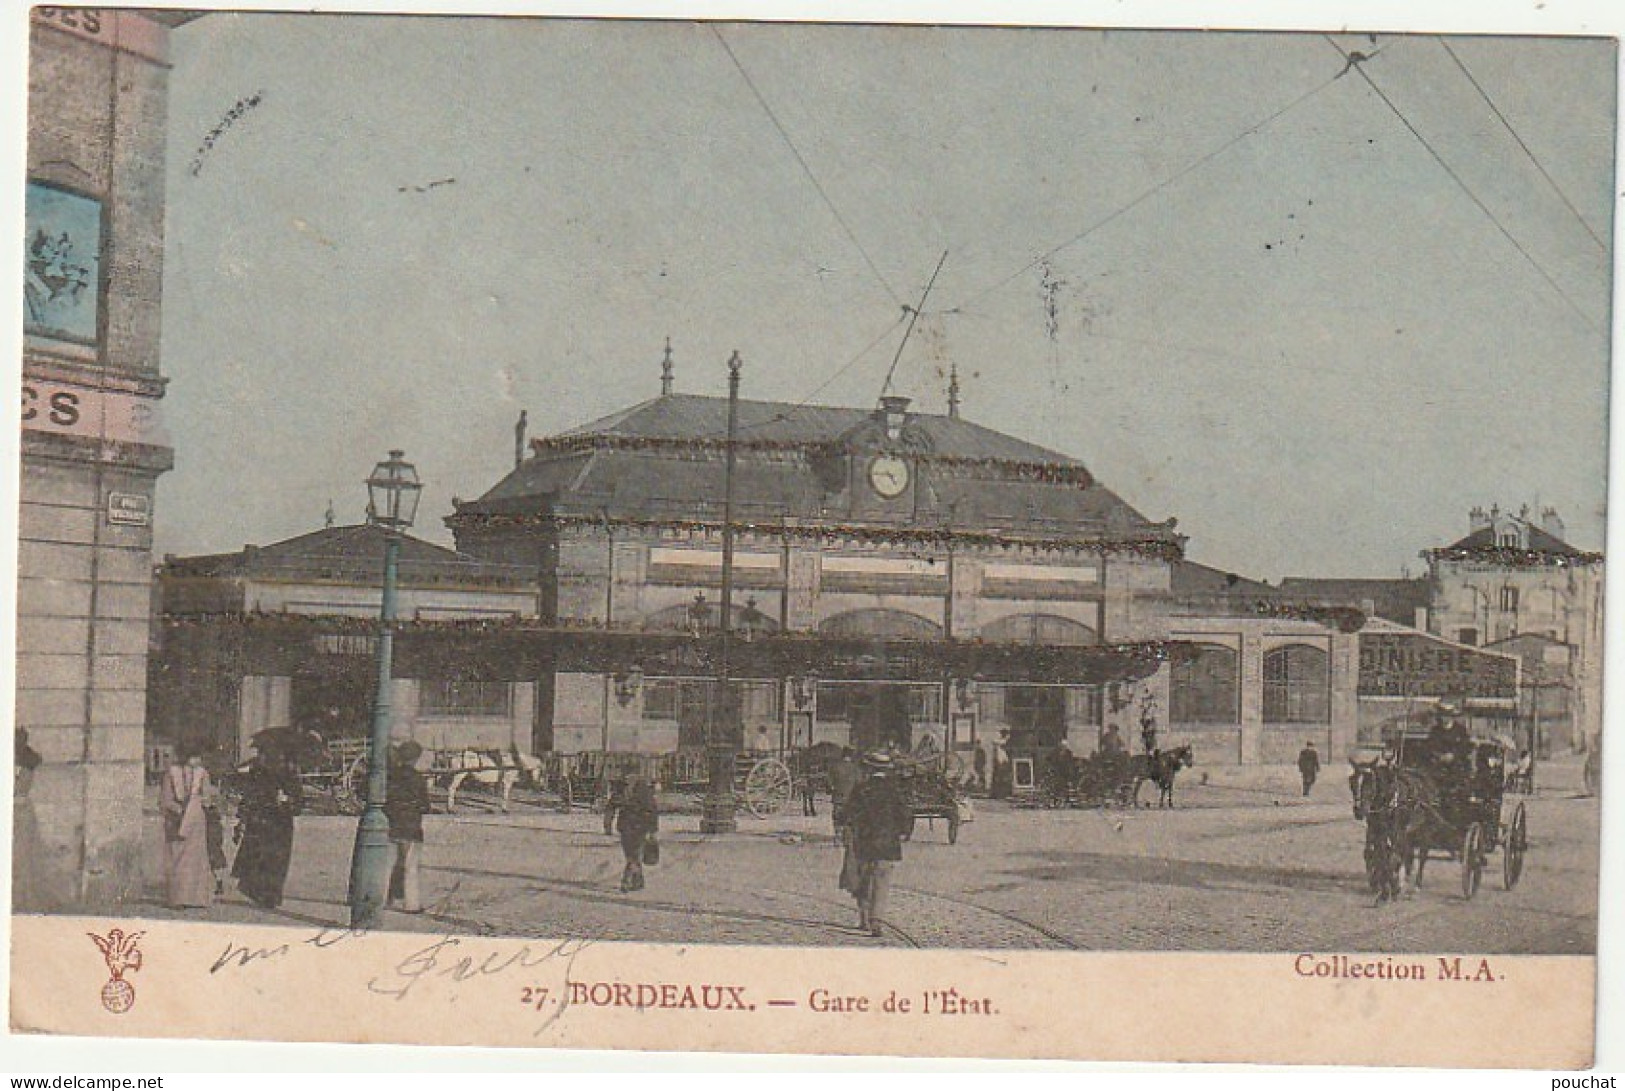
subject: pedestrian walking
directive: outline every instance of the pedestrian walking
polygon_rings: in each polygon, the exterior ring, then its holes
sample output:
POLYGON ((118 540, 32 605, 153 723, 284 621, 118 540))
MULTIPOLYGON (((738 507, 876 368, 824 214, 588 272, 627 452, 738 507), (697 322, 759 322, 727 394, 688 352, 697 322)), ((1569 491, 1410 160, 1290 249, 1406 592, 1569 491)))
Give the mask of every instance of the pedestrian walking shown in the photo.
POLYGON ((1306 798, 1310 796, 1312 788, 1320 770, 1321 764, 1314 742, 1310 739, 1300 753, 1297 764, 1302 781, 1302 795, 1306 798))
POLYGON ((213 902, 215 883, 208 850, 208 834, 205 804, 214 795, 214 788, 203 763, 201 746, 188 742, 177 749, 177 759, 166 770, 160 785, 160 803, 165 841, 164 868, 166 903, 173 908, 209 908, 213 902))
POLYGON ((817 785, 814 777, 810 775, 805 762, 801 764, 802 775, 799 780, 799 786, 803 808, 803 817, 816 817, 817 813, 816 800, 817 785))
POLYGON ((225 821, 223 788, 231 771, 230 767, 225 763, 218 747, 210 746, 205 754, 204 767, 208 773, 214 790, 204 799, 204 813, 207 850, 210 870, 214 879, 214 895, 219 898, 224 892, 224 879, 230 867, 226 851, 225 821))
POLYGON ((1008 748, 1012 732, 1007 728, 1000 730, 993 752, 992 773, 990 796, 995 799, 1006 799, 1012 797, 1014 790, 1014 773, 1012 759, 1008 748))
POLYGON ((642 890, 644 886, 644 865, 646 861, 653 863, 651 850, 658 827, 658 805, 654 786, 640 774, 628 778, 617 814, 617 826, 626 863, 619 889, 624 893, 642 890))
POLYGON ((424 841, 423 815, 429 810, 429 797, 426 779, 416 767, 424 748, 414 740, 408 740, 393 751, 387 782, 385 808, 389 824, 389 838, 395 849, 395 860, 388 889, 387 904, 399 903, 403 912, 414 914, 422 912, 420 872, 424 841))
POLYGON ((848 807, 853 849, 858 863, 858 880, 855 895, 859 907, 860 927, 872 936, 880 937, 882 925, 887 919, 890 889, 896 864, 902 860, 901 842, 908 829, 910 814, 902 794, 891 756, 881 753, 869 755, 864 762, 865 778, 852 794, 848 807))
POLYGON ((242 780, 239 831, 241 842, 231 871, 240 889, 251 901, 265 909, 281 906, 292 851, 295 817, 303 808, 303 790, 292 757, 280 745, 256 746, 256 754, 242 780))
POLYGON ((862 772, 851 747, 843 747, 839 757, 830 770, 833 828, 837 839, 843 849, 843 859, 839 882, 840 889, 855 895, 858 887, 858 866, 852 843, 848 813, 850 798, 862 779, 862 772))
POLYGON ((30 746, 27 729, 17 728, 14 737, 14 789, 12 871, 12 903, 15 911, 36 912, 50 908, 47 897, 48 883, 44 875, 45 861, 31 794, 36 771, 42 763, 42 756, 30 746))

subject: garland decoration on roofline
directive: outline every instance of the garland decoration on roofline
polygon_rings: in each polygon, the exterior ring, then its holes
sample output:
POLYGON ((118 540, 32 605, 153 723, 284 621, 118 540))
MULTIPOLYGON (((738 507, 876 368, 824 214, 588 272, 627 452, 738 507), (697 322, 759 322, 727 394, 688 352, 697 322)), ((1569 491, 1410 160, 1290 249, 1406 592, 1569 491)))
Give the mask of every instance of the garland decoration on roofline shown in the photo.
POLYGON ((1298 603, 1257 600, 1251 604, 1250 613, 1260 617, 1305 621, 1347 633, 1358 633, 1366 625, 1367 617, 1364 612, 1354 607, 1313 605, 1298 603))
MULTIPOLYGON (((1155 674, 1186 642, 1162 640, 1096 645, 1037 645, 973 640, 842 637, 799 631, 733 640, 730 656, 737 677, 862 678, 926 681, 1006 682, 1037 681, 1100 684, 1141 680, 1155 674)), ((462 653, 486 655, 485 664, 497 663, 503 653, 547 652, 555 670, 601 672, 635 669, 646 676, 712 676, 720 669, 721 634, 712 628, 697 634, 588 624, 549 624, 531 618, 402 620, 393 626, 402 638, 510 638, 528 643, 463 648, 462 653)), ((273 639, 277 648, 294 649, 299 638, 312 635, 376 636, 378 620, 341 615, 290 614, 249 611, 163 617, 167 629, 199 628, 210 634, 225 626, 273 639)), ((455 653, 456 648, 437 641, 426 646, 401 645, 398 653, 427 663, 455 653)))
POLYGON ((1595 552, 1577 552, 1570 554, 1493 546, 1478 547, 1452 547, 1429 550, 1423 554, 1428 559, 1492 564, 1501 567, 1516 568, 1585 567, 1603 563, 1604 554, 1595 552))
MULTIPOLYGON (((536 455, 557 454, 567 455, 603 451, 659 452, 693 454, 724 454, 729 446, 727 439, 672 437, 593 435, 544 436, 530 441, 536 455)), ((1080 465, 1000 458, 955 456, 917 452, 912 455, 924 464, 951 469, 992 471, 1006 479, 1089 489, 1096 480, 1080 465)), ((801 455, 810 460, 836 458, 867 452, 844 442, 800 442, 759 439, 737 439, 733 444, 735 452, 801 455)))
MULTIPOLYGON (((1011 535, 995 532, 912 527, 900 528, 849 526, 834 527, 798 525, 785 522, 763 523, 734 521, 735 533, 780 539, 791 538, 819 541, 856 541, 896 547, 948 549, 955 546, 1022 551, 1085 551, 1104 556, 1127 555, 1170 562, 1184 557, 1183 542, 1177 535, 1169 538, 1071 538, 1011 535)), ((486 529, 518 528, 623 527, 652 532, 674 532, 700 535, 721 534, 721 523, 674 519, 649 519, 536 513, 526 514, 495 514, 460 512, 445 519, 448 526, 457 529, 477 526, 486 529)))

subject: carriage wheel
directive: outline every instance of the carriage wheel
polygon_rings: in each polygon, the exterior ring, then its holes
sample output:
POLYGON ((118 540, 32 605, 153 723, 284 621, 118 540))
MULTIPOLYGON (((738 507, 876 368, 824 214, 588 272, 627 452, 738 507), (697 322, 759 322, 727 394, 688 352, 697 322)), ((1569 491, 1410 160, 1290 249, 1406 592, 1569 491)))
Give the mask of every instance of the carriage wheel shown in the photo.
POLYGON ((368 757, 362 754, 353 759, 344 769, 335 784, 333 792, 338 809, 343 815, 358 815, 362 813, 366 798, 368 770, 368 757))
POLYGON ((744 785, 744 801, 749 812, 757 818, 767 818, 781 813, 789 803, 793 793, 793 780, 789 769, 782 761, 772 758, 766 758, 755 763, 747 774, 744 785))
POLYGON ((1471 899, 1476 894, 1481 881, 1484 864, 1483 831, 1480 823, 1474 822, 1469 825, 1466 831, 1461 852, 1462 874, 1462 891, 1464 899, 1471 899))
POLYGON ((1505 889, 1509 891, 1515 887, 1521 877, 1525 852, 1527 845, 1527 820, 1524 804, 1520 801, 1517 805, 1511 822, 1503 839, 1503 876, 1505 889))

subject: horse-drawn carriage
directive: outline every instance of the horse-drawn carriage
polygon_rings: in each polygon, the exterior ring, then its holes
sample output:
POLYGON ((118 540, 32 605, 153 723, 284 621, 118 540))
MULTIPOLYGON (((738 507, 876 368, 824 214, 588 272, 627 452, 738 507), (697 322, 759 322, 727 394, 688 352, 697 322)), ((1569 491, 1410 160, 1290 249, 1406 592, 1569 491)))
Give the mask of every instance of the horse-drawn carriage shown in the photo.
POLYGON ((1180 771, 1195 764, 1191 746, 1182 746, 1135 755, 1123 750, 1101 750, 1081 758, 1072 758, 1069 753, 1059 753, 1051 758, 1049 772, 1044 781, 1043 796, 1045 805, 1053 807, 1098 807, 1107 806, 1136 807, 1150 804, 1142 796, 1148 783, 1156 788, 1158 805, 1172 808, 1174 783, 1180 771))
POLYGON ((946 822, 949 845, 957 843, 960 827, 964 820, 967 806, 961 785, 964 776, 955 756, 938 752, 899 756, 896 761, 903 791, 910 810, 910 822, 906 836, 911 839, 921 818, 925 819, 932 830, 939 819, 946 822))
POLYGON ((1470 900, 1478 891, 1490 852, 1501 851, 1504 889, 1513 890, 1521 877, 1529 840, 1525 804, 1519 800, 1508 815, 1504 807, 1509 747, 1503 740, 1471 738, 1464 728, 1436 725, 1429 733, 1407 732, 1391 737, 1382 756, 1365 762, 1355 761, 1350 781, 1355 817, 1367 823, 1364 856, 1369 885, 1381 904, 1401 894, 1402 875, 1413 875, 1413 888, 1419 888, 1427 860, 1435 854, 1459 861, 1462 896, 1470 900))

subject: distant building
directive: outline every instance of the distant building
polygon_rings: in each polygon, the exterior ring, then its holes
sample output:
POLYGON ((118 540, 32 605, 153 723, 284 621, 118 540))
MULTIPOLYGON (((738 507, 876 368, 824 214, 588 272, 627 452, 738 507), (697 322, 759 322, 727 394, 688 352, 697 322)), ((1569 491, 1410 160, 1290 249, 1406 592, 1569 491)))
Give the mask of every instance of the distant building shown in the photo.
POLYGON ((1323 757, 1342 756, 1357 745, 1357 670, 1362 612, 1300 601, 1281 589, 1185 560, 1174 565, 1170 611, 1169 722, 1164 745, 1191 744, 1201 764, 1276 764, 1293 762, 1306 742, 1313 740, 1323 757))
POLYGON ((1425 577, 1388 579, 1378 578, 1360 579, 1286 577, 1278 584, 1282 596, 1301 602, 1348 606, 1359 609, 1369 616, 1378 617, 1406 626, 1425 629, 1432 595, 1430 581, 1425 577))
MULTIPOLYGON (((264 728, 298 724, 331 738, 366 735, 376 683, 376 621, 380 608, 384 535, 365 525, 331 527, 262 547, 249 546, 236 553, 165 559, 157 575, 158 617, 147 698, 149 730, 156 741, 208 743, 233 758, 246 757, 249 738, 264 728)), ((536 682, 466 650, 458 635, 468 625, 509 624, 537 616, 536 574, 483 562, 409 536, 402 541, 396 610, 403 623, 391 693, 392 731, 436 748, 529 746, 536 682)))
MULTIPOLYGON (((1552 665, 1565 656, 1552 646, 1536 648, 1516 638, 1535 636, 1567 648, 1566 685, 1570 724, 1561 741, 1568 746, 1583 747, 1602 729, 1602 644, 1604 567, 1602 555, 1579 550, 1563 540, 1564 524, 1552 508, 1541 510, 1537 524, 1526 507, 1514 515, 1493 507, 1488 512, 1476 507, 1469 515, 1469 535, 1446 547, 1425 552, 1431 594, 1428 629, 1462 643, 1509 649, 1540 669, 1540 687, 1552 691, 1552 665)), ((1549 704, 1543 698, 1542 722, 1551 722, 1549 704)))

